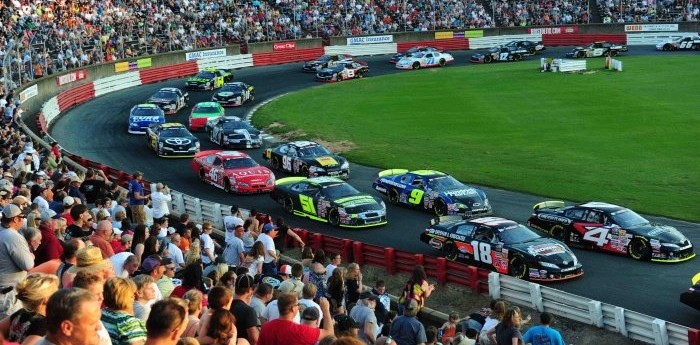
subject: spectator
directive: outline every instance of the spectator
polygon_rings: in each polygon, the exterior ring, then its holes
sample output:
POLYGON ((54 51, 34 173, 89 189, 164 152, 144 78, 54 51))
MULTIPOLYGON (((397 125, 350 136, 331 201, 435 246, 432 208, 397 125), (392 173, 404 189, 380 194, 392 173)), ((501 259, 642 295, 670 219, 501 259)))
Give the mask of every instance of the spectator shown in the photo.
POLYGON ((75 204, 75 200, 73 197, 69 196, 65 196, 63 199, 63 204, 64 210, 62 214, 61 215, 62 218, 66 219, 66 223, 68 227, 69 226, 73 224, 74 220, 72 216, 71 215, 71 211, 73 207, 75 204))
MULTIPOLYGON (((85 289, 94 294, 100 304, 102 304, 104 297, 104 280, 99 276, 93 273, 85 271, 81 271, 76 276, 74 280, 73 287, 85 289)), ((100 345, 111 345, 111 340, 109 334, 102 324, 100 322, 98 334, 100 345)))
MULTIPOLYGON (((237 330, 235 326, 236 320, 234 316, 227 310, 223 309, 218 309, 213 311, 209 322, 209 326, 206 333, 206 336, 212 339, 211 344, 222 345, 233 345, 237 343, 237 330)), ((205 344, 200 341, 200 344, 204 345, 205 344)))
POLYGON ((350 311, 350 315, 360 327, 360 331, 358 333, 358 338, 368 345, 372 345, 376 342, 375 336, 378 332, 378 323, 374 311, 378 302, 378 297, 370 292, 367 291, 360 294, 357 303, 350 311))
MULTIPOLYGON (((144 243, 144 250, 142 256, 142 264, 148 256, 157 255, 161 252, 160 249, 161 241, 155 236, 150 235, 144 243)), ((150 232, 152 234, 156 232, 152 229, 150 232)))
POLYGON ((287 247, 286 243, 287 241, 287 236, 291 237, 298 243, 301 248, 305 248, 305 244, 301 238, 290 228, 285 224, 284 218, 278 217, 275 223, 277 227, 278 231, 277 235, 274 239, 276 249, 282 252, 286 251, 287 247))
POLYGON ((273 289, 271 285, 267 283, 259 283, 256 288, 253 296, 251 300, 250 306, 255 310, 258 321, 258 327, 262 324, 261 314, 262 315, 264 310, 267 303, 272 300, 273 296, 273 289))
POLYGON ((355 338, 359 337, 358 336, 359 330, 360 325, 355 322, 353 318, 345 314, 339 314, 334 316, 335 328, 335 335, 339 337, 348 336, 355 338))
POLYGON ((318 316, 315 320, 317 321, 315 327, 320 327, 322 320, 322 312, 320 307, 314 300, 317 290, 316 285, 309 283, 303 284, 302 295, 302 299, 298 301, 300 305, 304 307, 304 311, 307 309, 317 309, 318 316))
POLYGON ((243 225, 236 225, 234 228, 234 235, 226 241, 226 247, 224 251, 224 255, 226 262, 229 266, 240 266, 243 261, 244 263, 245 257, 244 245, 242 239, 244 231, 243 225))
MULTIPOLYGON (((442 332, 442 337, 440 340, 442 343, 451 344, 453 341, 457 333, 457 323, 458 315, 455 311, 449 314, 448 319, 440 328, 442 332)), ((428 341, 430 341, 430 337, 428 334, 428 341)), ((427 328, 426 331, 427 333, 427 328)))
POLYGON ((138 269, 140 265, 138 261, 136 256, 132 253, 127 252, 123 252, 114 255, 110 259, 113 265, 115 273, 115 276, 123 278, 128 278, 134 275, 134 274, 138 269))
POLYGON ((504 316, 506 311, 506 307, 504 301, 497 301, 494 305, 489 316, 487 316, 483 325, 480 332, 479 339, 479 343, 486 345, 497 345, 495 344, 491 344, 487 333, 496 327, 502 320, 504 316))
MULTIPOLYGON (((223 310, 230 314, 229 312, 233 297, 231 290, 219 286, 215 286, 208 292, 209 309, 205 311, 200 322, 197 340, 203 345, 214 344, 216 340, 215 337, 209 336, 212 325, 211 322, 214 312, 218 310, 223 310)), ((233 323, 235 323, 234 319, 233 323)))
POLYGON ((114 255, 114 252, 110 242, 112 240, 113 232, 111 221, 107 220, 100 220, 97 224, 97 226, 93 234, 89 238, 90 242, 95 246, 99 248, 101 252, 104 259, 108 259, 114 255))
POLYGON ((182 237, 177 233, 173 231, 170 237, 170 241, 167 242, 165 246, 164 253, 167 253, 166 256, 168 258, 173 262, 178 270, 185 267, 185 263, 184 256, 182 251, 179 247, 182 237))
POLYGON ((371 292, 378 297, 378 302, 375 311, 375 315, 377 319, 379 326, 381 327, 388 314, 391 309, 391 302, 390 297, 386 289, 384 280, 381 279, 376 281, 374 288, 372 288, 371 292))
POLYGON ((560 333, 560 332, 550 327, 552 320, 552 315, 546 312, 540 313, 540 319, 541 325, 532 327, 523 335, 524 343, 535 345, 565 345, 563 338, 560 333))
POLYGON ((278 310, 281 318, 263 324, 260 332, 259 345, 275 345, 283 343, 289 345, 300 345, 313 344, 325 337, 334 335, 329 308, 328 301, 324 298, 319 299, 319 304, 322 310, 325 321, 322 329, 313 328, 305 325, 301 325, 293 322, 294 317, 299 314, 298 298, 296 294, 281 294, 278 299, 278 310))
POLYGON ((311 308, 304 308, 304 309, 301 313, 301 322, 305 325, 314 328, 318 328, 320 323, 319 321, 320 315, 319 310, 313 307, 311 308))
POLYGON ((345 283, 347 291, 346 298, 347 299, 346 304, 348 309, 351 310, 359 298, 361 292, 364 291, 364 287, 362 283, 362 274, 359 265, 356 263, 350 263, 347 268, 346 277, 345 283))
POLYGON ((108 183, 109 179, 101 169, 88 169, 85 175, 85 179, 80 185, 79 189, 85 197, 87 203, 95 203, 96 200, 104 200, 106 197, 107 181, 108 183))
POLYGON ((276 228, 271 224, 265 224, 263 227, 262 233, 259 235, 257 241, 262 243, 264 247, 265 253, 264 261, 262 265, 262 274, 268 276, 273 276, 277 275, 276 263, 278 259, 273 238, 276 236, 277 232, 276 228))
POLYGON ((45 274, 32 274, 22 281, 18 283, 15 289, 17 298, 22 304, 22 308, 0 322, 0 331, 6 341, 17 342, 26 345, 30 345, 34 344, 42 338, 46 333, 46 308, 49 297, 59 289, 57 276, 45 274))
POLYGON ((40 246, 41 242, 41 232, 36 228, 34 226, 23 229, 23 236, 27 243, 32 254, 36 256, 36 249, 40 246))
MULTIPOLYGON (((204 294, 206 290, 204 288, 202 279, 203 277, 201 264, 197 263, 193 263, 187 265, 182 272, 182 285, 176 286, 171 295, 173 297, 177 297, 182 298, 186 292, 192 289, 197 289, 200 293, 204 294)), ((207 303, 206 298, 203 298, 202 301, 203 307, 206 307, 207 303)))
POLYGON ((328 277, 332 276, 333 272, 342 262, 342 256, 338 253, 334 253, 329 255, 330 262, 326 267, 326 273, 328 277))
POLYGON ((27 271, 34 267, 34 255, 32 254, 26 241, 18 232, 23 222, 24 216, 20 208, 13 204, 9 204, 2 210, 2 218, 0 221, 0 261, 3 265, 0 265, 0 300, 4 301, 3 306, 0 311, 0 318, 12 314, 19 308, 19 304, 14 300, 15 293, 12 288, 18 283, 25 279, 27 275, 27 271))
POLYGON ((77 263, 77 252, 85 247, 85 243, 80 239, 73 239, 64 243, 64 251, 61 257, 61 262, 55 272, 58 277, 59 281, 59 286, 64 287, 63 283, 63 279, 64 275, 67 275, 67 270, 69 269, 77 263))
POLYGON ((253 221, 249 218, 244 221, 244 232, 241 238, 244 244, 244 249, 247 253, 251 250, 259 235, 257 232, 257 228, 254 225, 253 221))
MULTIPOLYGON (((305 247, 302 251, 301 256, 301 262, 304 267, 305 278, 304 276, 305 283, 307 280, 308 282, 308 275, 313 261, 314 255, 313 248, 309 247, 305 247)), ((330 277, 330 274, 327 275, 330 277)))
POLYGON ((174 262, 169 258, 163 258, 163 265, 165 269, 163 276, 158 280, 156 282, 157 287, 160 292, 164 298, 170 297, 171 294, 175 287, 173 280, 175 276, 175 272, 176 268, 174 262))
POLYGON ((205 221, 202 226, 202 233, 200 237, 202 250, 201 255, 201 260, 205 267, 214 264, 216 258, 215 247, 215 243, 210 235, 213 231, 211 224, 205 221))
POLYGON ((421 308, 420 307, 416 299, 410 299, 405 306, 403 315, 399 316, 392 322, 390 335, 397 345, 416 345, 425 344, 427 340, 424 327, 420 321, 416 317, 421 308))
POLYGON ((182 236, 184 236, 184 229, 186 228, 189 221, 189 215, 186 213, 182 213, 179 218, 179 222, 178 222, 172 225, 176 230, 176 232, 180 234, 182 236))
POLYGON ((492 344, 512 344, 514 343, 519 344, 524 343, 522 335, 519 330, 522 321, 518 310, 514 308, 510 308, 506 312, 501 322, 492 329, 487 332, 487 335, 492 344))
POLYGON ((296 263, 291 266, 289 273, 291 273, 289 279, 285 280, 280 284, 279 289, 282 293, 297 293, 299 298, 302 298, 302 291, 304 287, 304 283, 302 281, 303 271, 303 267, 300 263, 296 263))
MULTIPOLYGON (((425 331, 427 342, 426 340, 426 345, 434 345, 438 344, 438 340, 437 335, 438 335, 438 331, 436 327, 431 325, 431 326, 426 327, 425 331)), ((452 344, 452 342, 448 343, 445 344, 452 344)))
POLYGON ((76 264, 67 269, 62 278, 62 283, 64 288, 71 287, 76 274, 81 271, 95 272, 105 280, 114 276, 114 270, 111 261, 108 259, 103 259, 100 249, 96 247, 86 247, 79 250, 76 254, 76 264))
POLYGON ((238 206, 234 205, 230 209, 231 214, 224 217, 223 220, 223 228, 225 232, 225 240, 224 242, 228 245, 234 237, 240 237, 234 233, 237 226, 243 226, 244 222, 242 218, 242 214, 238 206))
POLYGON ((155 291, 153 278, 148 275, 142 274, 133 278, 133 280, 136 285, 136 295, 133 308, 134 316, 139 319, 145 322, 147 320, 150 313, 150 306, 155 300, 155 291))
POLYGON ((411 279, 405 285, 402 295, 399 300, 399 314, 402 314, 402 309, 406 306, 410 300, 416 300, 419 310, 423 307, 426 299, 431 295, 435 288, 435 285, 428 283, 426 274, 422 265, 417 265, 414 269, 411 279))
POLYGON ((318 249, 315 254, 310 268, 309 277, 309 282, 317 286, 317 294, 315 299, 326 296, 327 292, 327 284, 328 276, 325 267, 325 253, 322 249, 318 249))
POLYGON ((35 267, 49 261, 59 259, 63 252, 63 248, 60 241, 58 239, 55 234, 53 224, 53 218, 57 214, 52 210, 46 210, 41 213, 41 220, 39 225, 39 229, 41 233, 41 242, 35 252, 35 267))
POLYGON ((234 298, 230 308, 231 313, 234 315, 236 329, 240 331, 237 337, 246 339, 250 344, 254 344, 258 343, 259 331, 257 327, 258 323, 258 316, 255 310, 250 305, 255 289, 253 277, 244 273, 238 277, 236 281, 234 298))
POLYGON ((344 280, 345 272, 345 268, 339 266, 334 272, 332 276, 328 279, 327 292, 331 306, 331 307, 335 314, 337 312, 344 313, 345 309, 346 294, 345 279, 344 280))
POLYGON ((46 308, 46 336, 36 344, 40 345, 63 344, 99 344, 99 339, 98 332, 101 328, 100 317, 100 303, 97 299, 94 294, 87 290, 74 288, 60 290, 53 294, 49 299, 46 308))
POLYGON ((149 198, 144 194, 144 190, 142 182, 143 175, 140 171, 136 171, 133 175, 133 177, 128 186, 129 205, 132 215, 132 221, 137 224, 146 224, 145 202, 149 198))
POLYGON ((104 309, 102 309, 102 315, 101 320, 109 334, 113 345, 133 345, 141 343, 146 340, 146 328, 144 322, 135 317, 134 318, 133 307, 135 296, 137 289, 135 283, 129 279, 113 277, 107 280, 104 289, 104 309))
POLYGON ((185 330, 188 323, 188 310, 186 305, 182 300, 174 298, 170 298, 156 302, 151 309, 151 314, 146 322, 147 334, 145 345, 175 345, 185 330))
POLYGON ((200 325, 200 321, 199 316, 202 311, 202 298, 203 296, 201 292, 195 289, 194 289, 187 292, 183 297, 184 301, 187 303, 188 311, 188 322, 185 330, 182 337, 196 337, 196 335, 200 325))
POLYGON ((143 255, 145 248, 145 241, 149 238, 150 234, 148 227, 144 224, 138 224, 135 228, 132 243, 132 251, 137 258, 140 264, 143 260, 141 259, 147 257, 143 255))
MULTIPOLYGON (((149 275, 152 279, 152 285, 163 277, 166 269, 164 261, 162 257, 156 254, 151 255, 145 259, 141 267, 142 268, 141 273, 149 275)), ((163 293, 155 286, 155 300, 163 300, 163 293)))
POLYGON ((163 219, 167 219, 170 214, 169 205, 172 199, 169 188, 161 183, 156 183, 156 190, 151 196, 151 200, 153 212, 154 221, 162 220, 163 219))
POLYGON ((92 227, 93 217, 90 213, 87 207, 83 204, 79 204, 72 207, 70 213, 73 223, 67 227, 68 238, 85 238, 89 237, 92 232, 92 227))
POLYGON ((80 191, 80 185, 82 181, 78 176, 74 176, 70 179, 68 191, 68 195, 74 198, 75 199, 80 200, 80 204, 87 205, 87 201, 84 194, 80 191))
POLYGON ((264 244, 261 242, 255 242, 250 251, 246 253, 244 260, 241 264, 241 267, 247 268, 252 275, 256 276, 262 274, 262 269, 265 257, 265 253, 264 244))

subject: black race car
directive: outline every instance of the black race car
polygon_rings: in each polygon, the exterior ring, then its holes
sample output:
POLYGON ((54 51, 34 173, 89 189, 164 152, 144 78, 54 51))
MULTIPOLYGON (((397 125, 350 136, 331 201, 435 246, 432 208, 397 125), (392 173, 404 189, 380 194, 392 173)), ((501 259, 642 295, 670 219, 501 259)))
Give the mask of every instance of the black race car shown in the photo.
POLYGON ((154 104, 163 110, 165 114, 174 114, 181 109, 189 105, 189 94, 177 88, 169 87, 162 88, 147 100, 147 103, 154 104))
POLYGON ((324 55, 312 61, 306 62, 302 67, 303 72, 311 72, 315 73, 324 68, 328 68, 340 63, 353 62, 353 57, 349 55, 343 54, 331 54, 329 55, 324 55))
POLYGON ((179 123, 153 123, 147 128, 146 137, 148 142, 148 146, 156 152, 158 156, 163 157, 177 158, 182 157, 193 157, 200 149, 200 144, 198 139, 189 132, 183 124, 179 123))
POLYGON ((313 178, 297 177, 288 177, 276 181, 275 188, 271 194, 272 199, 283 205, 287 213, 309 218, 315 220, 329 223, 335 226, 359 228, 387 224, 385 204, 380 200, 367 194, 359 192, 353 187, 340 179, 329 177, 317 177, 313 178))
POLYGON ((620 206, 601 202, 590 202, 566 207, 563 201, 546 201, 535 205, 533 213, 529 219, 529 225, 546 233, 572 246, 576 246, 620 254, 628 255, 634 259, 667 262, 678 262, 692 259, 695 255, 691 242, 674 227, 652 223, 633 211, 620 206))
POLYGON ((282 144, 275 147, 266 149, 263 153, 263 157, 269 162, 274 169, 283 171, 298 175, 311 177, 320 176, 331 176, 340 177, 345 179, 349 178, 349 163, 345 158, 331 153, 322 145, 315 142, 307 141, 296 141, 288 143, 282 144))
POLYGON ((365 62, 348 62, 344 63, 340 63, 328 68, 323 68, 317 72, 315 79, 319 81, 330 82, 341 81, 349 79, 362 78, 369 72, 369 68, 365 62))
POLYGON ((542 237, 528 228, 511 220, 497 217, 488 217, 464 220, 459 216, 445 216, 432 221, 430 227, 421 234, 420 240, 441 252, 448 260, 455 260, 487 268, 500 273, 535 281, 553 281, 570 279, 583 275, 582 266, 573 252, 563 243, 554 239, 542 237))
POLYGON ((241 82, 234 82, 230 83, 227 83, 217 92, 213 95, 211 101, 220 103, 223 106, 240 106, 247 102, 252 102, 255 97, 255 90, 254 86, 241 82))
POLYGON ((404 57, 409 56, 416 53, 425 52, 441 52, 443 51, 439 49, 434 47, 428 46, 415 46, 403 52, 394 54, 390 59, 389 62, 394 64, 400 60, 404 57))
POLYGON ((233 78, 233 75, 230 71, 213 68, 206 68, 194 76, 187 79, 186 84, 186 89, 199 90, 212 90, 222 86, 233 78))
POLYGON ((595 42, 586 47, 578 47, 574 48, 570 53, 566 53, 566 57, 573 58, 603 57, 609 54, 612 57, 616 56, 621 52, 627 52, 628 50, 627 46, 622 44, 617 44, 604 41, 599 42, 595 42))
POLYGON ((524 40, 518 40, 512 41, 504 45, 504 46, 517 50, 526 50, 528 55, 535 55, 536 53, 546 49, 542 42, 543 41, 536 42, 524 40))
POLYGON ((520 61, 525 56, 530 55, 527 50, 523 49, 519 49, 511 47, 505 46, 499 46, 492 48, 485 53, 480 53, 474 54, 471 58, 471 62, 478 63, 490 63, 496 61, 520 61))
POLYGON ((230 148, 259 148, 262 143, 261 135, 260 131, 238 117, 234 116, 221 117, 208 121, 205 128, 211 141, 223 147, 230 148))
POLYGON ((686 292, 682 293, 680 297, 680 301, 685 304, 698 310, 700 310, 700 273, 697 273, 691 280, 692 286, 686 292))

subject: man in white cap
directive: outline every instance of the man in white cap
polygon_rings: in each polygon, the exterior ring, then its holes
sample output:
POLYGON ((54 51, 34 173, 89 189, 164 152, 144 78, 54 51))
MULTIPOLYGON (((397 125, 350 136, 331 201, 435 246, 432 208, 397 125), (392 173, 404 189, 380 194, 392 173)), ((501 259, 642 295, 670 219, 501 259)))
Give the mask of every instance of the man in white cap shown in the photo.
POLYGON ((69 226, 73 224, 74 220, 71 215, 71 210, 72 208, 75 204, 75 200, 73 197, 69 196, 65 196, 63 199, 63 204, 64 210, 62 214, 62 218, 66 219, 66 225, 69 226))
POLYGON ((151 194, 151 204, 153 215, 154 220, 156 223, 164 217, 168 217, 170 213, 168 204, 172 199, 169 188, 161 183, 157 183, 155 192, 151 194))
POLYGON ((0 221, 0 303, 0 307, 5 310, 0 310, 0 318, 10 315, 16 311, 21 306, 15 298, 14 286, 21 281, 26 278, 28 270, 34 267, 34 256, 31 252, 27 243, 23 236, 19 234, 18 230, 22 227, 25 216, 19 207, 13 204, 8 204, 1 213, 2 217, 0 221))
POLYGON ((32 142, 25 143, 24 151, 18 155, 17 159, 15 160, 15 164, 25 161, 25 157, 30 157, 31 159, 30 161, 32 165, 32 171, 39 170, 40 164, 40 159, 37 152, 34 148, 32 142))

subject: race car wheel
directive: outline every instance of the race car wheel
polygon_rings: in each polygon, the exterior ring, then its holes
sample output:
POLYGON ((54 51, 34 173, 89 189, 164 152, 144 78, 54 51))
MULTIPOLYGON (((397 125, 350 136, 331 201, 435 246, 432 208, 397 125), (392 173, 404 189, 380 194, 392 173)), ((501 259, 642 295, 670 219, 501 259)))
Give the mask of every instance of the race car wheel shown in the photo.
POLYGON ((566 244, 568 243, 570 232, 568 229, 564 229, 563 226, 559 225, 554 225, 550 230, 550 234, 553 238, 565 243, 566 244))
POLYGON ((442 252, 445 258, 449 260, 454 261, 457 259, 458 253, 456 246, 453 242, 447 242, 442 248, 442 252))
POLYGON ((280 170, 279 159, 278 157, 272 157, 271 161, 271 165, 274 169, 279 170, 280 170))
POLYGON ((283 205, 286 212, 290 214, 293 214, 294 210, 294 205, 293 201, 291 197, 288 197, 284 199, 284 201, 283 205))
POLYGON ((412 69, 416 70, 420 68, 420 63, 418 62, 414 62, 412 66, 412 69))
POLYGON ((211 81, 208 85, 207 89, 209 90, 213 90, 214 88, 214 83, 212 82, 211 81))
POLYGON ((614 50, 611 50, 610 52, 610 56, 613 57, 617 56, 618 54, 618 52, 614 50))
POLYGON ((528 53, 534 55, 536 53, 536 49, 535 47, 531 47, 529 48, 528 49, 528 53))
POLYGON ((665 44, 662 49, 664 51, 668 51, 672 50, 672 46, 669 44, 665 44))
POLYGON ((304 165, 303 165, 300 170, 300 174, 304 176, 311 177, 309 174, 309 170, 308 166, 304 165))
POLYGON ((390 189, 388 193, 388 197, 389 203, 394 204, 398 204, 399 202, 399 194, 397 190, 392 188, 393 189, 390 189))
POLYGON ((218 138, 218 143, 221 147, 222 146, 224 145, 223 134, 220 134, 218 138))
POLYGON ((630 242, 628 246, 628 252, 631 257, 636 260, 647 260, 650 258, 651 254, 650 246, 647 240, 642 238, 637 237, 630 242))
POLYGON ((337 226, 336 227, 340 225, 340 219, 338 210, 336 208, 332 208, 334 209, 329 210, 327 218, 328 218, 328 222, 333 226, 337 226))
POLYGON ((224 182, 224 190, 226 193, 230 193, 231 191, 231 185, 229 180, 227 179, 225 179, 224 182))
POLYGON ((436 216, 438 216, 438 217, 447 215, 447 206, 445 203, 442 199, 437 199, 439 200, 436 200, 433 206, 433 210, 436 216))
POLYGON ((439 61, 439 65, 440 67, 444 67, 446 63, 445 59, 440 59, 439 61))
POLYGON ((202 182, 206 182, 206 175, 204 169, 200 169, 199 172, 199 177, 202 182))
POLYGON ((513 57, 513 60, 516 61, 520 61, 522 58, 523 57, 519 54, 515 54, 513 57))
POLYGON ((584 56, 584 52, 582 51, 578 51, 576 57, 579 58, 583 58, 584 56))
POLYGON ((508 272, 509 270, 509 275, 515 277, 519 279, 527 279, 528 275, 528 265, 521 256, 517 255, 510 260, 509 267, 508 272))
POLYGON ((251 102, 255 100, 255 96, 254 93, 250 93, 248 101, 249 100, 251 102))
POLYGON ((483 59, 484 63, 489 63, 493 61, 493 57, 490 55, 485 55, 483 59))
POLYGON ((339 81, 343 81, 343 75, 339 73, 339 74, 336 75, 336 80, 339 81))

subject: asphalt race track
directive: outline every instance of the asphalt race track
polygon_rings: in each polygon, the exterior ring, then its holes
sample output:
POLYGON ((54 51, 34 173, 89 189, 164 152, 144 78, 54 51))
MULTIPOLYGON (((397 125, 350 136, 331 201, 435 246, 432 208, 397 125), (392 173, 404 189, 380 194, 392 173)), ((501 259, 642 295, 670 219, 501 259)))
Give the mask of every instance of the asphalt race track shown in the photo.
MULTIPOLYGON (((245 208, 254 208, 276 216, 284 215, 288 224, 331 235, 418 253, 436 255, 440 254, 418 240, 419 235, 430 220, 429 214, 388 204, 389 225, 383 227, 360 230, 345 230, 285 214, 281 205, 274 203, 267 195, 245 196, 228 195, 221 190, 199 181, 190 166, 192 159, 160 159, 148 148, 144 137, 127 133, 127 121, 130 108, 137 103, 141 103, 161 87, 171 86, 184 88, 183 79, 142 86, 109 94, 72 109, 53 126, 51 134, 65 149, 87 158, 129 172, 141 169, 149 181, 160 181, 181 192, 204 199, 229 205, 237 204, 245 208)), ((582 250, 574 249, 585 270, 585 275, 577 280, 548 285, 555 288, 612 304, 680 324, 697 328, 700 324, 700 312, 679 303, 679 295, 690 287, 690 278, 700 270, 700 257, 681 264, 662 264, 635 261, 629 258, 582 250)), ((234 79, 250 83, 256 87, 256 102, 239 108, 226 108, 226 115, 245 116, 252 106, 275 96, 321 84, 313 81, 313 75, 301 73, 301 63, 243 69, 234 72, 234 79)), ((531 213, 531 208, 536 202, 551 199, 485 187, 496 215, 525 222, 531 213)), ((374 194, 371 185, 379 169, 352 164, 350 184, 362 191, 374 194)), ((697 248, 700 243, 700 225, 649 216, 651 220, 675 226, 691 240, 697 248)), ((388 56, 358 58, 369 63, 371 77, 392 73, 413 73, 396 70, 388 61, 388 56)), ((533 73, 538 73, 539 57, 561 57, 571 48, 549 48, 543 55, 527 58, 522 63, 532 65, 533 73)), ((656 52, 653 47, 634 47, 622 57, 632 55, 671 54, 675 53, 656 52)), ((470 65, 468 59, 475 52, 469 51, 454 52, 457 66, 470 65)), ((198 102, 211 100, 212 91, 191 93, 190 106, 198 102)), ((167 118, 168 122, 178 121, 186 124, 191 107, 167 118)), ((203 150, 219 148, 208 140, 205 133, 198 133, 203 150)), ((588 68, 597 68, 605 63, 603 59, 588 59, 588 68)), ((247 151, 253 158, 262 163, 262 149, 247 151)), ((323 104, 309 104, 316 112, 323 109, 323 104)), ((278 178, 283 177, 281 173, 275 172, 278 178)), ((431 168, 428 161, 425 168, 431 168)))

